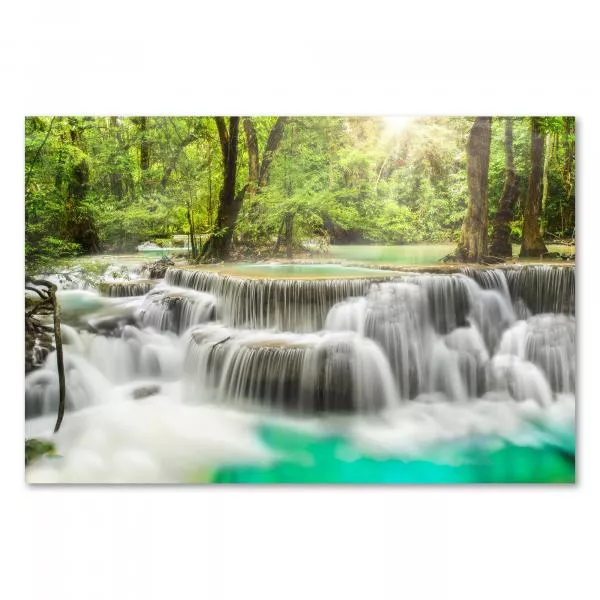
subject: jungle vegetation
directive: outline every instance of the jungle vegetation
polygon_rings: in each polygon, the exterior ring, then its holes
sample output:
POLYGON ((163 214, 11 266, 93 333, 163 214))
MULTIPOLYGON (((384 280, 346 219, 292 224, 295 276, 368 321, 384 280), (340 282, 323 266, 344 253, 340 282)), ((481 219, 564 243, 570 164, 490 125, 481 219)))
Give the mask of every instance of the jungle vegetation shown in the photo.
POLYGON ((27 270, 36 270, 52 261, 81 254, 130 252, 146 240, 170 247, 173 235, 187 235, 192 260, 203 261, 284 256, 333 244, 364 244, 455 243, 459 259, 473 262, 512 254, 511 243, 521 244, 521 256, 541 256, 550 241, 575 238, 575 126, 574 117, 425 117, 397 120, 378 117, 141 117, 33 116, 25 119, 25 253, 27 270))

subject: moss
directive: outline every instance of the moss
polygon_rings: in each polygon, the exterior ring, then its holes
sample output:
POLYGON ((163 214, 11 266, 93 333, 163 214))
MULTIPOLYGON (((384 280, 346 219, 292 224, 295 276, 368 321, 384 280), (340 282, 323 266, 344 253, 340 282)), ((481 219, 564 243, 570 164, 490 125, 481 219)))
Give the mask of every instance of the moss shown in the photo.
POLYGON ((27 466, 44 455, 55 456, 56 454, 55 446, 52 442, 45 440, 41 440, 34 438, 30 438, 25 441, 25 465, 27 466))

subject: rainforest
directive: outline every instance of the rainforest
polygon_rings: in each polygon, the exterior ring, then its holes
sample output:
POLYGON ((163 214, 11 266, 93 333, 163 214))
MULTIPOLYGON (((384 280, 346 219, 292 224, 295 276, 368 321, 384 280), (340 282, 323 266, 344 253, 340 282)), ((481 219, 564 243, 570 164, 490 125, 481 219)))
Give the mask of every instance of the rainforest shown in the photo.
POLYGON ((568 483, 575 479, 575 118, 547 116, 331 116, 30 116, 25 121, 25 396, 27 481, 45 483, 568 483))

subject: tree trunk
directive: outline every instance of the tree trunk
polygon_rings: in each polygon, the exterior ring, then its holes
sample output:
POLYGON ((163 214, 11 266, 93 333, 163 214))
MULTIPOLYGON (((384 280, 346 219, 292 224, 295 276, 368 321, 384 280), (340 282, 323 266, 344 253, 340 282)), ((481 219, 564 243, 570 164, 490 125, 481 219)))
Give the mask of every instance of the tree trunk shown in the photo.
POLYGON ((215 117, 223 158, 224 182, 219 198, 219 204, 215 226, 216 230, 205 244, 202 250, 202 256, 206 259, 211 258, 221 260, 227 260, 230 254, 235 224, 243 203, 247 191, 252 190, 252 194, 259 193, 261 187, 267 184, 269 168, 275 153, 281 141, 287 117, 279 117, 273 126, 268 138, 260 169, 258 167, 258 144, 253 124, 249 118, 245 118, 243 122, 249 156, 249 171, 248 182, 236 195, 235 190, 240 117, 230 117, 228 130, 224 117, 215 117))
POLYGON ((491 117, 477 117, 471 129, 467 145, 467 178, 469 193, 469 201, 467 211, 463 225, 460 243, 456 253, 462 260, 470 262, 480 262, 487 253, 488 241, 488 196, 488 176, 491 136, 491 117))
POLYGON ((573 237, 575 236, 575 171, 575 121, 574 117, 564 117, 564 144, 565 158, 562 173, 562 175, 567 203, 567 214, 565 219, 565 212, 561 203, 560 209, 561 215, 562 236, 566 234, 566 229, 570 230, 573 237))
POLYGON ((139 125, 141 133, 140 152, 140 167, 143 173, 148 170, 150 165, 150 143, 147 137, 148 122, 148 118, 144 116, 139 118, 139 125))
POLYGON ((255 195, 258 184, 259 176, 259 151, 257 138, 254 126, 250 118, 244 117, 243 123, 246 140, 246 144, 248 153, 248 195, 251 199, 255 195))
MULTIPOLYGON (((89 182, 90 175, 88 163, 85 158, 81 158, 72 168, 67 189, 67 214, 66 227, 68 236, 80 245, 83 250, 88 253, 96 253, 100 251, 100 242, 93 219, 82 207, 90 187, 89 182)), ((84 149, 82 131, 76 118, 72 118, 70 123, 71 127, 70 134, 72 144, 80 150, 84 149)))
POLYGON ((520 257, 539 257, 548 251, 542 239, 540 227, 540 220, 544 156, 544 136, 541 131, 540 118, 534 117, 531 120, 531 168, 528 185, 528 191, 525 203, 523 219, 523 236, 520 257))
POLYGON ((59 431, 64 416, 65 408, 65 401, 66 391, 62 340, 60 318, 60 311, 58 301, 56 297, 56 288, 54 287, 51 291, 54 311, 53 316, 54 329, 57 360, 57 367, 59 382, 59 405, 57 419, 54 430, 55 433, 59 431))
POLYGON ((293 258, 293 233, 294 213, 287 213, 285 217, 285 231, 286 253, 286 258, 293 258))
POLYGON ((550 133, 547 133, 545 139, 545 150, 543 170, 542 188, 541 211, 541 216, 540 227, 542 238, 546 230, 547 220, 546 210, 549 188, 549 172, 550 164, 554 142, 554 134, 550 133))
POLYGON ((514 161, 513 146, 513 120, 510 116, 505 119, 505 138, 504 142, 505 152, 505 163, 504 186, 501 198, 500 198, 494 220, 492 239, 490 250, 491 255, 497 257, 512 257, 512 245, 510 241, 510 223, 513 217, 514 206, 518 196, 518 184, 514 161))
POLYGON ((37 327, 47 331, 47 328, 38 321, 36 323, 36 317, 51 312, 53 317, 53 330, 55 338, 55 346, 57 361, 57 369, 59 384, 59 402, 57 419, 54 430, 55 433, 59 431, 64 416, 66 400, 66 388, 64 367, 63 350, 60 320, 60 310, 58 301, 56 296, 57 286, 53 283, 46 280, 37 280, 26 277, 25 282, 25 289, 35 293, 39 296, 40 300, 25 316, 25 322, 26 330, 35 330, 37 327))
MULTIPOLYGON (((120 201, 124 197, 124 187, 122 174, 118 168, 114 167, 114 169, 110 174, 111 194, 120 201)), ((111 157, 111 163, 114 165, 120 154, 123 151, 122 146, 122 141, 120 133, 120 129, 117 117, 113 116, 109 118, 110 128, 116 142, 116 150, 111 157)))
POLYGON ((220 260, 227 260, 230 254, 235 224, 242 205, 247 185, 242 188, 238 194, 235 193, 238 148, 239 126, 239 117, 230 117, 228 131, 223 117, 215 117, 220 136, 223 155, 224 175, 224 182, 220 194, 216 224, 216 230, 203 247, 202 254, 204 258, 212 258, 220 260))
POLYGON ((270 132, 263 156, 258 182, 258 187, 260 188, 267 185, 270 166, 274 157, 276 151, 282 139, 286 122, 288 121, 288 117, 278 117, 270 132))
POLYGON ((189 229, 189 247, 191 250, 192 259, 196 259, 198 254, 197 250, 195 229, 193 219, 192 209, 193 205, 193 198, 190 192, 190 200, 186 203, 187 213, 187 217, 189 229))

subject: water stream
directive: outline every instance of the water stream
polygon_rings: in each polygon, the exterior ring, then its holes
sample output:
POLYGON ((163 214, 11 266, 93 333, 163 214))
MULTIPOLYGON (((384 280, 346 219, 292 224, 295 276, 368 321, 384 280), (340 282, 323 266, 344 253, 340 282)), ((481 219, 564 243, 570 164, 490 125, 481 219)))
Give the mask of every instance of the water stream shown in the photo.
POLYGON ((225 272, 170 267, 164 280, 147 282, 142 269, 133 270, 131 279, 95 289, 61 289, 68 409, 61 432, 51 435, 59 400, 55 353, 26 377, 26 436, 53 437, 59 457, 41 459, 26 470, 30 482, 105 482, 126 483, 240 480, 236 469, 280 469, 283 461, 315 473, 315 459, 306 449, 325 440, 343 440, 345 451, 335 450, 334 465, 359 465, 359 459, 400 461, 429 460, 446 468, 457 467, 456 448, 484 437, 497 445, 540 448, 558 431, 575 433, 575 272, 574 267, 534 265, 504 269, 463 269, 455 274, 400 273, 322 265, 290 265, 249 268, 244 265, 225 272), (305 436, 301 449, 293 435, 305 436))

